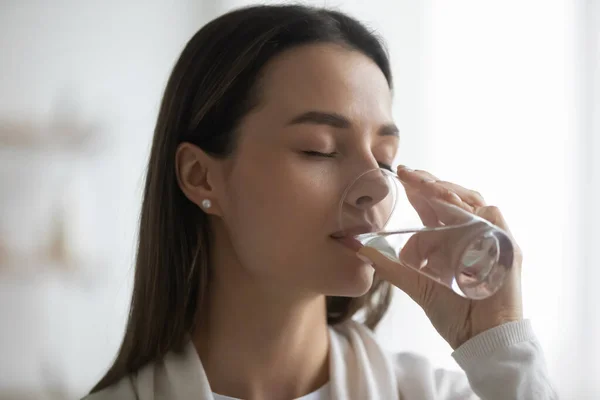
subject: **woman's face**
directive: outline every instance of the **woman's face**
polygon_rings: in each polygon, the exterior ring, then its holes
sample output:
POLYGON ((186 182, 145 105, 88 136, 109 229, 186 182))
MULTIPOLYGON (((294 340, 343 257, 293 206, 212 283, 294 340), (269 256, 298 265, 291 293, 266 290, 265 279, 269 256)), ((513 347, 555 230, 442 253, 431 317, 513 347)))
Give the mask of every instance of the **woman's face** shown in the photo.
MULTIPOLYGON (((392 121, 390 89, 384 75, 375 63, 361 53, 333 45, 320 44, 301 47, 287 51, 270 62, 266 67, 258 89, 259 106, 242 120, 238 134, 236 151, 228 161, 225 183, 218 200, 222 213, 222 223, 232 250, 244 271, 273 287, 296 292, 343 296, 361 296, 371 287, 374 269, 356 257, 355 252, 333 236, 339 231, 338 211, 342 194, 347 185, 361 173, 382 165, 392 165, 398 146, 397 131, 392 121)), ((374 187, 356 195, 377 197, 374 187)))

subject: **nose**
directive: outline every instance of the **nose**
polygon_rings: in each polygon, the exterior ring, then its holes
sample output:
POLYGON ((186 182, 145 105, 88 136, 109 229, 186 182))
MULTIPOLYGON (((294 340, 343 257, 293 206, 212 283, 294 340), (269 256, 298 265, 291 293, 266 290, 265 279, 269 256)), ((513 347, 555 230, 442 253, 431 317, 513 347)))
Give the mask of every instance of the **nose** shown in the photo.
POLYGON ((364 173, 358 177, 350 187, 348 193, 346 194, 345 201, 348 205, 361 210, 368 210, 381 202, 389 196, 391 190, 388 181, 388 179, 380 169, 374 169, 364 173))

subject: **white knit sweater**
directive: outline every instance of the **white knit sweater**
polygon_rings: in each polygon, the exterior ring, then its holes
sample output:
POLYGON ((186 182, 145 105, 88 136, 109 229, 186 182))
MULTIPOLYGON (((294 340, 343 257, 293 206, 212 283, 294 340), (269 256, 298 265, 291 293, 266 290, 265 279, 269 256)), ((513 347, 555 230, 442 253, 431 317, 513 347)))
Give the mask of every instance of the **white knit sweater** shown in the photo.
MULTIPOLYGON (((469 340, 454 352, 453 356, 465 373, 436 369, 424 358, 411 354, 387 354, 378 344, 371 331, 356 322, 350 321, 330 329, 331 340, 329 398, 365 400, 371 399, 392 400, 468 400, 472 399, 501 400, 517 399, 528 400, 558 399, 548 379, 544 358, 539 344, 534 335, 528 320, 506 324, 487 331, 469 340)), ((112 386, 85 398, 87 400, 164 400, 213 399, 213 394, 199 358, 191 341, 182 354, 169 353, 163 360, 149 364, 133 375, 124 378, 112 386)))

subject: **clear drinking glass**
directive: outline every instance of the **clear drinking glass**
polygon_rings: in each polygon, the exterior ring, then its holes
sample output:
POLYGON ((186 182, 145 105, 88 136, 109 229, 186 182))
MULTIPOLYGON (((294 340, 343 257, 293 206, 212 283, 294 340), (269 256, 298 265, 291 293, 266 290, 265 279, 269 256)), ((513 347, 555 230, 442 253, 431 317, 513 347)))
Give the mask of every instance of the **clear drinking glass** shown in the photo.
POLYGON ((357 241, 356 245, 372 247, 390 259, 415 270, 436 281, 449 287, 461 296, 472 299, 481 299, 491 296, 500 288, 513 264, 513 245, 507 233, 489 222, 459 207, 440 199, 428 198, 413 191, 407 192, 396 174, 384 169, 377 168, 363 173, 351 182, 342 195, 339 208, 339 222, 341 235, 347 240, 357 241))

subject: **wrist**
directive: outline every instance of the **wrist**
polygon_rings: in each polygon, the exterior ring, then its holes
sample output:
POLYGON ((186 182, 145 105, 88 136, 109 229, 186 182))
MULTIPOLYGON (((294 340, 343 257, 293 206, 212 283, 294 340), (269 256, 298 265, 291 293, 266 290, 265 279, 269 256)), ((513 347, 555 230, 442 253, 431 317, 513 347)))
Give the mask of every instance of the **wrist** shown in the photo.
POLYGON ((474 322, 469 336, 466 340, 469 340, 477 336, 490 330, 509 323, 521 321, 524 319, 521 313, 513 313, 508 315, 496 316, 496 317, 486 321, 474 322))
POLYGON ((529 320, 524 319, 520 321, 508 322, 494 328, 492 328, 472 338, 464 343, 453 352, 452 356, 464 370, 468 365, 477 365, 479 359, 490 357, 488 356, 499 349, 509 347, 518 343, 531 340, 535 338, 531 324, 529 320))
POLYGON ((515 312, 514 314, 499 316, 492 318, 481 320, 471 322, 470 329, 465 330, 462 335, 458 335, 454 337, 454 340, 448 341, 453 350, 456 350, 465 343, 474 338, 491 330, 506 324, 516 322, 523 321, 523 315, 515 312))

